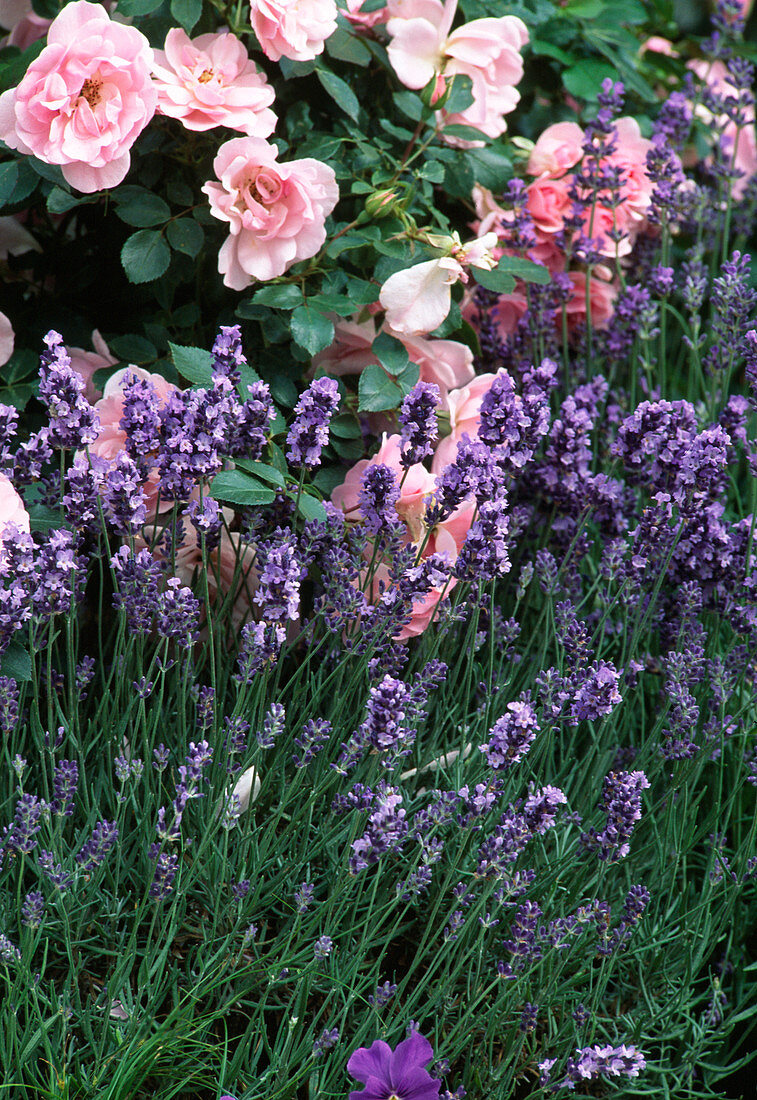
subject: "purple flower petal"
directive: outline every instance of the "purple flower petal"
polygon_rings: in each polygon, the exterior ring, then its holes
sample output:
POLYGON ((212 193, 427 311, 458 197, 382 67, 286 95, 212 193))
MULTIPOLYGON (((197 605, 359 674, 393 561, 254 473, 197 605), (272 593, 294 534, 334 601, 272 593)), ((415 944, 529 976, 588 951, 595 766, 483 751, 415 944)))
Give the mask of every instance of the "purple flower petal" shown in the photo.
MULTIPOLYGON (((353 1053, 347 1063, 347 1069, 350 1075, 360 1081, 367 1083, 369 1077, 377 1077, 384 1081, 389 1081, 393 1056, 391 1049, 387 1043, 381 1040, 375 1040, 369 1048, 360 1048, 353 1053)), ((358 1094, 365 1097, 365 1092, 358 1094)))

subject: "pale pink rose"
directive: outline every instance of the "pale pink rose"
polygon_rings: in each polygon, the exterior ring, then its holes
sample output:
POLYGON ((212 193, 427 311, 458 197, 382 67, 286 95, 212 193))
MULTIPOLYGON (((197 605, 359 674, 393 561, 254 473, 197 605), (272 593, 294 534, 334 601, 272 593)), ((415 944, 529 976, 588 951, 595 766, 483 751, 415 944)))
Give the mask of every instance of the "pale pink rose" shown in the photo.
POLYGON ((39 244, 19 220, 20 215, 9 215, 0 217, 0 260, 5 260, 10 255, 21 255, 28 251, 42 252, 42 248, 39 244))
MULTIPOLYGON (((207 579, 211 605, 220 602, 232 593, 231 603, 228 614, 232 631, 237 635, 245 623, 256 617, 253 598, 258 586, 258 575, 255 565, 256 555, 255 548, 237 532, 229 532, 227 528, 234 518, 233 510, 222 508, 225 524, 222 528, 219 545, 207 553, 208 564, 207 579)), ((175 555, 175 573, 185 585, 191 585, 202 562, 201 541, 195 528, 189 521, 185 521, 185 538, 175 555)))
POLYGON ((556 178, 543 176, 530 183, 527 188, 528 200, 527 208, 536 228, 544 233, 556 233, 563 229, 565 216, 570 213, 572 204, 569 194, 570 177, 556 178))
MULTIPOLYGON (((115 372, 106 383, 102 398, 95 403, 94 408, 99 415, 100 427, 98 437, 89 449, 91 453, 112 464, 120 452, 125 449, 126 435, 120 426, 124 408, 124 383, 128 374, 152 383, 161 408, 176 387, 158 374, 151 374, 133 365, 115 372)), ((158 471, 152 468, 143 486, 148 517, 154 516, 158 501, 158 471)), ((173 502, 161 498, 160 511, 173 507, 173 502)))
MULTIPOLYGON (((722 140, 725 154, 732 158, 734 167, 743 174, 732 185, 732 195, 738 200, 743 196, 747 183, 757 172, 757 142, 755 136, 755 112, 754 105, 744 107, 745 125, 739 129, 734 122, 723 116, 717 120, 722 132, 722 140)), ((738 98, 739 93, 731 81, 727 68, 722 61, 710 62, 698 59, 687 62, 687 68, 691 70, 717 94, 724 98, 738 98)), ((696 108, 696 114, 709 124, 713 121, 713 115, 708 109, 701 105, 696 108)))
POLYGON ((451 304, 451 287, 465 276, 464 267, 450 255, 436 259, 423 262, 389 277, 382 286, 379 300, 386 313, 386 324, 392 329, 405 335, 432 332, 447 318, 451 304))
POLYGON ((649 51, 671 57, 676 57, 680 56, 670 40, 660 36, 651 36, 642 43, 639 48, 639 54, 640 56, 649 51))
POLYGON ((358 29, 363 28, 367 29, 382 23, 386 22, 389 17, 389 12, 387 7, 382 7, 370 12, 363 12, 362 7, 365 0, 346 0, 346 9, 342 13, 349 22, 358 29))
POLYGON ((88 401, 94 404, 103 394, 96 388, 93 381, 93 376, 96 371, 116 364, 119 360, 111 354, 106 343, 97 329, 92 332, 91 339, 94 351, 89 351, 79 347, 68 347, 72 368, 80 375, 85 384, 85 395, 88 401))
MULTIPOLYGON (((592 276, 589 281, 589 305, 592 327, 596 329, 604 328, 612 316, 618 291, 616 286, 604 280, 592 276)), ((568 273, 573 289, 572 294, 566 305, 566 315, 569 330, 575 329, 576 325, 585 323, 587 314, 586 273, 581 271, 575 271, 568 273)))
POLYGON ((526 170, 530 175, 539 177, 544 175, 562 176, 582 159, 584 134, 580 126, 572 122, 555 123, 542 132, 531 153, 526 170))
POLYGON ((396 505, 396 511, 407 527, 410 539, 417 542, 424 527, 423 520, 426 509, 427 498, 433 491, 436 479, 421 463, 410 466, 406 474, 400 462, 401 442, 400 435, 383 435, 381 449, 369 460, 361 460, 348 471, 344 482, 333 490, 330 500, 351 519, 358 519, 360 514, 359 499, 363 472, 370 465, 385 464, 395 472, 398 484, 402 482, 399 499, 396 505))
POLYGON ((17 46, 21 51, 25 50, 31 45, 42 38, 47 34, 51 21, 38 15, 32 11, 15 25, 8 36, 5 44, 17 46))
POLYGON ((130 147, 155 113, 157 94, 150 77, 153 55, 148 40, 136 28, 112 21, 102 5, 80 0, 67 4, 50 25, 46 46, 30 66, 18 87, 0 95, 0 137, 12 148, 35 156, 46 163, 60 165, 65 178, 72 187, 86 193, 114 187, 123 180, 130 166, 130 147))
POLYGON ((252 0, 250 14, 251 25, 263 51, 270 60, 277 61, 283 57, 297 61, 312 60, 323 51, 325 42, 337 29, 337 8, 334 0, 252 0))
POLYGON ((245 290, 254 279, 267 280, 282 275, 292 264, 316 255, 326 239, 325 219, 335 207, 339 196, 334 170, 318 160, 307 158, 279 164, 277 147, 259 138, 248 137, 229 140, 221 146, 213 164, 219 182, 210 181, 201 188, 209 199, 212 216, 230 224, 230 235, 219 253, 219 269, 225 285, 235 290, 245 290))
POLYGON ((261 781, 256 766, 251 766, 239 776, 231 793, 231 797, 237 800, 238 811, 242 813, 246 812, 250 805, 257 800, 261 787, 261 781))
POLYGON ((164 50, 155 50, 154 73, 158 95, 158 112, 179 120, 188 129, 201 132, 221 125, 251 136, 265 138, 273 132, 277 119, 270 107, 274 100, 274 91, 249 57, 242 43, 231 33, 205 34, 191 40, 183 30, 175 28, 168 31, 164 50))
MULTIPOLYGON (((446 395, 449 390, 463 385, 474 377, 472 352, 467 346, 455 341, 408 336, 386 329, 389 333, 401 341, 407 350, 410 361, 420 367, 419 380, 438 385, 440 392, 440 409, 446 409, 446 395)), ((377 334, 374 320, 370 318, 364 322, 336 319, 334 341, 331 346, 313 358, 313 369, 321 368, 332 376, 359 374, 368 366, 379 362, 371 346, 377 334)))
POLYGON ((513 213, 502 208, 497 202, 490 190, 477 183, 472 188, 472 197, 478 220, 473 227, 478 236, 488 232, 495 232, 499 237, 503 228, 513 220, 513 213))
POLYGON ((617 134, 616 151, 606 158, 606 163, 620 168, 622 173, 622 209, 631 222, 643 223, 650 204, 653 184, 646 172, 646 160, 648 152, 652 149, 652 142, 642 137, 637 121, 630 117, 618 118, 615 124, 615 130, 617 134))
POLYGON ((422 89, 444 68, 444 48, 457 7, 457 0, 448 0, 443 4, 438 0, 390 0, 388 7, 390 18, 386 25, 390 40, 387 51, 390 62, 400 80, 407 88, 422 89))
MULTIPOLYGON (((413 602, 410 621, 394 636, 394 641, 404 641, 422 634, 436 617, 438 613, 438 606, 443 597, 446 601, 457 582, 455 578, 451 578, 444 589, 432 588, 422 599, 413 602)), ((367 594, 371 603, 379 600, 381 585, 386 589, 392 588, 389 567, 381 562, 376 568, 367 594)), ((362 574, 361 583, 365 584, 366 575, 362 574)))
POLYGON ((519 281, 512 293, 500 295, 489 313, 489 317, 501 339, 511 337, 528 309, 528 302, 525 285, 519 281))
POLYGON ((2 536, 8 524, 12 524, 19 529, 28 533, 30 532, 30 519, 22 499, 7 476, 0 474, 0 554, 2 550, 2 536))
POLYGON ((6 363, 10 358, 13 353, 14 347, 14 331, 11 323, 9 319, 4 313, 0 312, 0 366, 6 363))
MULTIPOLYGON (((450 434, 439 441, 432 462, 432 471, 436 476, 448 465, 454 462, 458 444, 463 434, 467 433, 472 438, 476 438, 480 422, 480 408, 484 397, 489 390, 496 375, 491 372, 476 376, 469 384, 451 392, 448 396, 450 423, 450 434)), ((497 374, 506 373, 503 368, 497 374)))
MULTIPOLYGON (((474 20, 453 31, 446 43, 444 50, 446 61, 444 77, 459 75, 468 76, 472 82, 473 103, 463 110, 455 113, 439 112, 444 125, 459 124, 474 127, 491 138, 496 138, 506 131, 507 125, 503 116, 513 111, 521 98, 516 88, 523 75, 523 62, 520 51, 528 41, 528 30, 518 17, 506 15, 498 18, 485 18, 474 20)), ((483 144, 454 138, 445 138, 451 144, 464 146, 483 144)))
POLYGON ((10 30, 14 28, 17 24, 34 12, 33 11, 31 0, 0 0, 0 27, 6 28, 10 30))

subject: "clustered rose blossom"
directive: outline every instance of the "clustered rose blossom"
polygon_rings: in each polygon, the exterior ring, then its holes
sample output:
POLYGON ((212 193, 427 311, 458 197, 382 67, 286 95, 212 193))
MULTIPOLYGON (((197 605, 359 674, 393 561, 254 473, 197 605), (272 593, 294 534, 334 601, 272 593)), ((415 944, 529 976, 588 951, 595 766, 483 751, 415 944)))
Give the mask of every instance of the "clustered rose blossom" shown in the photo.
POLYGON ((219 254, 219 269, 225 285, 235 290, 245 290, 254 279, 267 280, 281 275, 293 264, 316 254, 326 240, 325 219, 335 207, 339 196, 334 170, 318 160, 306 158, 279 164, 277 147, 261 139, 250 137, 230 140, 221 146, 213 164, 217 180, 206 183, 201 190, 209 197, 212 216, 229 223, 230 233, 219 254))
POLYGON ((203 131, 219 126, 225 126, 259 138, 266 138, 273 132, 277 119, 270 107, 274 100, 274 91, 249 57, 242 43, 232 33, 205 34, 191 40, 183 30, 175 28, 168 32, 164 50, 155 50, 154 73, 158 95, 158 112, 179 120, 188 130, 203 131))
MULTIPOLYGON (((507 128, 504 115, 513 111, 521 97, 515 87, 523 77, 523 63, 520 51, 528 41, 528 31, 523 21, 514 16, 478 19, 465 24, 450 33, 457 7, 457 0, 389 0, 387 30, 390 36, 388 51, 389 60, 402 83, 412 89, 421 89, 437 77, 437 96, 443 94, 446 80, 457 75, 469 77, 472 83, 473 102, 463 110, 455 113, 439 112, 436 120, 443 125, 460 124, 474 127, 491 138, 500 136, 507 128)), ((463 144, 450 137, 451 144, 463 144)))
POLYGON ((113 21, 102 5, 80 0, 67 4, 49 26, 47 45, 29 67, 19 86, 0 95, 0 136, 9 147, 34 156, 48 164, 60 165, 66 182, 86 194, 118 185, 129 171, 131 146, 156 112, 157 94, 151 78, 153 52, 146 37, 133 27, 113 21))
POLYGON ((97 371, 117 364, 119 360, 111 354, 107 344, 98 330, 94 329, 91 335, 91 340, 94 351, 89 351, 83 348, 72 346, 68 348, 72 369, 76 371, 85 383, 85 395, 92 405, 102 396, 102 392, 94 385, 93 376, 97 371))
POLYGON ((282 57, 297 61, 312 60, 323 51, 326 41, 337 29, 337 8, 334 0, 252 0, 250 11, 251 25, 265 55, 273 61, 279 61, 282 57))

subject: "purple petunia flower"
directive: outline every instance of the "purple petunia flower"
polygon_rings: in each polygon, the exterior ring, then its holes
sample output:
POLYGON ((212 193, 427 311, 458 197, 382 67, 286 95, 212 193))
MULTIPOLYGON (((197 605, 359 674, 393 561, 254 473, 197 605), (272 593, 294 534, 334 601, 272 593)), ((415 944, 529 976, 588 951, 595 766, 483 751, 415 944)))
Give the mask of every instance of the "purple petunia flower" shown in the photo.
POLYGON ((383 1040, 375 1040, 369 1048, 361 1047, 352 1054, 346 1067, 351 1076, 365 1084, 363 1091, 350 1091, 349 1100, 425 1100, 436 1100, 439 1094, 441 1082, 432 1077, 424 1067, 433 1059, 433 1048, 426 1038, 415 1032, 399 1044, 394 1052, 383 1040))

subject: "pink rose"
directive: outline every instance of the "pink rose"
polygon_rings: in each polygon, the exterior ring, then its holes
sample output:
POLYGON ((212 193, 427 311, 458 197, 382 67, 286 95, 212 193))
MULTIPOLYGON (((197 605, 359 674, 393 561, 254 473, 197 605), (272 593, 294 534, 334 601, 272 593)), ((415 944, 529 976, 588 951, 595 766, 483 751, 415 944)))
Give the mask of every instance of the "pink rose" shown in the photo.
MULTIPOLYGON (((732 183, 732 194, 737 201, 743 196, 747 183, 757 172, 757 141, 755 135, 755 110, 753 104, 742 108, 746 124, 740 128, 723 114, 718 120, 718 124, 722 131, 722 141, 725 155, 732 158, 734 166, 742 175, 732 183)), ((739 93, 731 81, 726 65, 721 61, 691 60, 686 67, 690 69, 718 95, 724 98, 739 98, 739 93)), ((701 104, 695 112, 707 123, 713 122, 713 114, 701 104)))
POLYGON ((382 286, 379 300, 386 312, 386 324, 397 332, 406 335, 431 332, 443 322, 449 313, 451 302, 451 287, 466 275, 462 265, 450 255, 424 262, 390 276, 382 286))
POLYGON ((30 519, 22 499, 7 476, 0 474, 0 552, 2 552, 2 536, 8 524, 12 524, 19 529, 28 533, 30 532, 30 519))
MULTIPOLYGON (((410 620, 395 636, 394 641, 404 641, 422 634, 436 617, 438 613, 437 608, 443 596, 446 600, 457 582, 455 578, 450 578, 445 588, 431 588, 422 599, 413 601, 410 620)), ((385 589, 392 588, 389 567, 382 563, 375 568, 368 594, 370 601, 376 603, 380 597, 382 583, 385 589)), ((360 582, 365 585, 366 577, 364 573, 360 582)))
POLYGON ((386 22, 389 17, 388 8, 382 7, 370 12, 363 12, 362 7, 365 0, 346 0, 346 9, 342 13, 347 20, 358 29, 363 28, 370 28, 380 23, 386 22))
POLYGON ((250 136, 265 138, 273 132, 277 119, 270 107, 274 100, 274 91, 249 57, 242 43, 231 33, 205 34, 191 40, 183 30, 175 28, 168 32, 165 43, 165 51, 155 50, 154 72, 158 94, 158 112, 177 119, 189 130, 204 131, 221 125, 240 131, 250 136))
POLYGON ((9 360, 13 353, 14 347, 14 332, 10 320, 4 313, 0 312, 0 367, 9 360))
MULTIPOLYGON (((458 443, 465 432, 472 438, 477 437, 480 420, 480 406, 496 375, 491 373, 475 376, 472 382, 449 394, 448 399, 450 418, 450 434, 440 440, 432 461, 432 471, 437 475, 448 465, 454 461, 458 443)), ((503 373, 504 369, 497 373, 503 373)))
POLYGON ((565 215, 571 212, 571 200, 568 193, 569 177, 559 179, 543 176, 530 183, 527 188, 528 200, 528 210, 536 228, 545 233, 557 233, 563 228, 565 215))
POLYGON ((28 251, 42 252, 42 247, 21 223, 19 218, 27 213, 23 212, 18 215, 9 215, 0 217, 0 259, 5 260, 10 255, 21 255, 28 251))
MULTIPOLYGON (((420 367, 419 381, 434 383, 439 387, 441 396, 440 409, 446 409, 446 395, 449 390, 463 385, 474 377, 472 352, 468 347, 456 341, 426 338, 390 333, 402 341, 411 361, 420 367)), ((364 322, 338 320, 335 324, 334 343, 314 358, 313 368, 322 367, 330 376, 357 374, 378 361, 371 348, 376 335, 375 322, 371 319, 364 322)))
POLYGON ((50 24, 47 44, 30 66, 18 87, 0 95, 0 137, 12 148, 35 156, 46 163, 60 165, 66 180, 73 187, 86 193, 117 186, 130 169, 130 148, 154 114, 158 97, 150 76, 153 54, 146 37, 133 27, 112 21, 102 5, 80 0, 68 4, 50 24))
MULTIPOLYGON (((255 618, 253 597, 258 585, 258 575, 255 568, 256 552, 251 544, 243 540, 238 532, 229 532, 227 528, 234 518, 234 512, 225 508, 221 510, 225 523, 221 530, 219 545, 207 553, 208 564, 207 577, 211 605, 231 595, 230 622, 234 634, 238 634, 245 622, 255 618)), ((202 565, 202 552, 200 540, 195 527, 185 519, 185 538, 181 546, 177 549, 175 561, 175 572, 184 585, 191 585, 196 572, 202 565)))
POLYGON ((369 460, 361 460, 348 471, 344 482, 333 490, 331 497, 334 504, 345 512, 349 519, 359 518, 359 495, 364 470, 370 465, 385 464, 396 473, 398 485, 402 481, 399 500, 396 505, 396 512, 405 523, 412 541, 417 541, 423 529, 423 519, 426 509, 427 498, 434 490, 435 478, 421 463, 410 466, 406 474, 400 463, 401 438, 397 435, 388 436, 384 434, 380 450, 369 460))
POLYGON ((582 159, 584 134, 580 126, 571 122, 555 123, 542 132, 531 153, 528 163, 527 170, 530 175, 540 177, 544 175, 562 176, 582 159))
POLYGON ((113 356, 99 331, 96 329, 92 331, 91 339, 94 351, 90 351, 77 347, 68 347, 72 368, 80 375, 85 384, 85 395, 90 403, 94 403, 103 395, 94 385, 93 376, 96 371, 116 364, 119 360, 113 356))
POLYGON ((6 45, 14 45, 23 51, 46 35, 51 21, 37 15, 32 11, 15 25, 7 38, 6 45))
POLYGON ((297 61, 312 60, 323 51, 325 42, 337 29, 337 8, 334 0, 252 0, 250 14, 251 25, 265 55, 273 61, 279 61, 283 57, 297 61))
MULTIPOLYGON (((589 281, 589 305, 592 327, 596 329, 604 328, 614 313, 614 302, 617 296, 617 287, 606 281, 592 276, 589 281)), ((565 307, 569 331, 573 329, 579 324, 585 323, 587 314, 586 273, 581 271, 574 271, 569 273, 573 289, 572 294, 565 307)), ((558 324, 560 315, 558 312, 558 324)))
POLYGON ((235 290, 244 290, 253 279, 268 280, 283 274, 292 264, 315 255, 326 240, 325 220, 337 204, 339 193, 333 168, 310 157, 283 164, 277 163, 278 152, 275 146, 259 138, 248 137, 229 140, 221 146, 213 164, 218 180, 206 183, 201 190, 209 197, 212 216, 230 224, 230 235, 219 253, 219 270, 224 276, 224 284, 235 290))
POLYGON ((528 301, 524 284, 518 282, 514 291, 508 294, 501 294, 490 311, 489 316, 499 336, 505 338, 512 336, 521 320, 528 309, 528 301))
MULTIPOLYGON (((164 405, 170 394, 177 388, 159 374, 151 374, 137 367, 131 366, 117 371, 108 379, 103 392, 103 397, 93 405, 100 419, 100 429, 98 437, 89 449, 91 453, 111 464, 125 447, 126 435, 120 426, 124 408, 124 383, 127 375, 133 375, 152 384, 157 395, 160 406, 164 405)), ((153 467, 143 487, 148 516, 154 516, 158 500, 158 472, 153 467)), ((161 500, 161 510, 173 507, 173 501, 161 500)))

